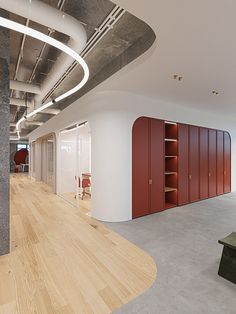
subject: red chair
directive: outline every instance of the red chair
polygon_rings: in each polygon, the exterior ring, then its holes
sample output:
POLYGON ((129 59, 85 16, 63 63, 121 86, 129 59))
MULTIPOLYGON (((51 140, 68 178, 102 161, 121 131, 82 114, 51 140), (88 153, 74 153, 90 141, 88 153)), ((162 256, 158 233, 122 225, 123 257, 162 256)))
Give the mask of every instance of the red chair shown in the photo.
POLYGON ((20 149, 20 150, 16 152, 14 157, 15 167, 14 172, 22 172, 22 168, 21 164, 26 164, 26 161, 28 157, 28 150, 26 149, 20 149))
MULTIPOLYGON (((91 196, 91 194, 85 190, 87 189, 85 188, 90 188, 91 186, 91 182, 90 178, 82 178, 82 193, 81 197, 82 201, 83 199, 86 194, 90 196, 91 196)), ((78 187, 81 188, 81 181, 79 176, 78 181, 78 187)))

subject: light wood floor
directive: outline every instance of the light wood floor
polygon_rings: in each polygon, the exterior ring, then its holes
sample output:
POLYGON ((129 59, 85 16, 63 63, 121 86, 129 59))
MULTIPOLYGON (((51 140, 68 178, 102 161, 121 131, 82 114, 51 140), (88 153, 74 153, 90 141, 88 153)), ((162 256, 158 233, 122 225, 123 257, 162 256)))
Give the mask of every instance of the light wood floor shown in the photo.
POLYGON ((80 197, 79 201, 76 197, 75 199, 75 193, 65 193, 60 195, 61 197, 72 205, 78 207, 80 207, 81 211, 86 214, 87 213, 91 212, 91 199, 90 197, 86 195, 83 199, 83 201, 80 197))
POLYGON ((146 253, 100 223, 90 218, 58 196, 52 194, 47 185, 30 181, 25 175, 16 174, 11 177, 11 254, 0 257, 0 313, 20 313, 24 314, 39 313, 83 314, 90 313, 110 313, 144 292, 151 286, 156 276, 156 266, 151 257, 146 253))

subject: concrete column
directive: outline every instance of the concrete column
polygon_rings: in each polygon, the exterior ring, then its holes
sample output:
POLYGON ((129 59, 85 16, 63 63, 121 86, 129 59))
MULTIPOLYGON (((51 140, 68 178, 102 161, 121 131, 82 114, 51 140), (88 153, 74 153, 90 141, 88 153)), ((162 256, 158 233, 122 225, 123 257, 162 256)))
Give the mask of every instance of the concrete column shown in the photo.
MULTIPOLYGON (((10 121, 9 88, 9 69, 8 71, 9 63, 9 32, 7 29, 0 27, 0 255, 9 253, 10 248, 9 225, 9 153, 10 155, 9 146, 9 125, 10 121)), ((8 16, 6 12, 0 9, 0 16, 4 17, 8 16)))

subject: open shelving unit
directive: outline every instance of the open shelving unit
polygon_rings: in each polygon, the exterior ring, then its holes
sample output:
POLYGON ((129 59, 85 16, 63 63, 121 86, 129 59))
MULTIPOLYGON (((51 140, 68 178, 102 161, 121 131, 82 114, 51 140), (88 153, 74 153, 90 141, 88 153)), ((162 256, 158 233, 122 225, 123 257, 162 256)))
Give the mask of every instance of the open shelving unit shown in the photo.
POLYGON ((166 121, 165 122, 165 210, 177 206, 178 198, 178 124, 166 121))

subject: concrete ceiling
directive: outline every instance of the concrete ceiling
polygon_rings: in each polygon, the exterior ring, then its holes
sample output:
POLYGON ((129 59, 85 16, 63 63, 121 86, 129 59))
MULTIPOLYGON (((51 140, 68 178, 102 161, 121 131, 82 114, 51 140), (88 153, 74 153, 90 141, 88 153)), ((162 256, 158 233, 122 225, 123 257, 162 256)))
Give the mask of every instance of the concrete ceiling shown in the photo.
POLYGON ((136 65, 126 73, 122 71, 122 80, 116 77, 111 81, 114 89, 144 94, 171 103, 210 112, 218 113, 224 119, 236 119, 236 99, 235 88, 236 66, 236 44, 235 37, 236 21, 235 17, 236 7, 236 2, 232 0, 201 0, 197 1, 181 0, 176 1, 170 0, 149 0, 145 1, 127 0, 116 0, 116 3, 122 6, 127 10, 141 19, 151 26, 157 37, 156 44, 152 47, 147 55, 143 57, 142 62, 136 61, 136 65), (176 74, 184 77, 180 82, 172 77, 176 74), (218 95, 211 93, 218 90, 218 95))
MULTIPOLYGON (((19 68, 16 74, 16 67, 22 41, 23 35, 10 31, 10 79, 14 79, 37 84, 41 84, 44 80, 61 53, 56 49, 47 45, 41 59, 33 76, 33 70, 38 59, 41 50, 44 44, 41 42, 27 36, 24 44, 23 53, 19 68)), ((62 9, 62 11, 72 15, 82 22, 86 30, 88 38, 92 35, 94 31, 106 17, 114 6, 114 4, 106 0, 92 0, 86 1, 82 0, 78 1, 74 0, 65 0, 62 9)), ((25 107, 18 107, 11 105, 11 123, 17 122, 25 111, 25 107)), ((43 33, 48 34, 49 32, 48 27, 30 21, 29 26, 43 33)), ((66 44, 69 38, 65 35, 55 31, 51 36, 66 44)), ((25 19, 10 12, 10 19, 19 23, 23 24, 27 23, 25 19)), ((59 0, 44 0, 42 1, 56 8, 63 1, 59 0)), ((24 99, 26 94, 18 91, 12 91, 10 96, 14 97, 24 99)), ((37 115, 34 120, 46 121, 54 115, 37 115)), ((26 126, 22 131, 22 136, 30 132, 38 126, 26 126)), ((32 99, 33 95, 28 95, 28 99, 32 99)), ((14 131, 14 126, 11 126, 10 130, 14 131)))
MULTIPOLYGON (((78 93, 74 95, 62 103, 56 104, 52 107, 62 110, 67 106, 114 73, 148 49, 155 39, 155 36, 150 27, 134 16, 126 12, 114 26, 90 52, 85 58, 90 70, 90 79, 84 88, 78 93)), ((47 45, 46 48, 33 76, 32 73, 43 45, 43 43, 26 36, 23 52, 23 56, 18 71, 16 75, 16 66, 22 40, 23 36, 15 32, 10 32, 10 79, 15 79, 36 84, 41 84, 60 55, 59 51, 47 45)), ((89 39, 115 6, 113 2, 106 0, 65 0, 62 10, 81 21, 85 28, 89 39)), ((76 67, 74 71, 64 80, 50 97, 54 98, 76 85, 82 77, 82 71, 80 67, 76 67)), ((16 123, 25 111, 24 107, 11 106, 11 123, 16 123)), ((48 114, 36 114, 32 120, 39 122, 45 122, 54 115, 48 114)), ((30 21, 29 26, 46 34, 49 32, 48 28, 30 21)), ((69 38, 65 35, 55 31, 51 36, 67 44, 69 38)), ((25 136, 38 126, 25 124, 20 135, 25 136)), ((62 0, 44 0, 42 1, 54 7, 58 7, 62 0)), ((26 20, 18 15, 10 14, 11 19, 20 23, 25 24, 26 20)), ((12 91, 12 96, 18 98, 25 99, 25 93, 16 91, 12 91)), ((34 96, 29 94, 27 99, 31 99, 34 96)), ((13 124, 10 131, 15 129, 13 124)))

